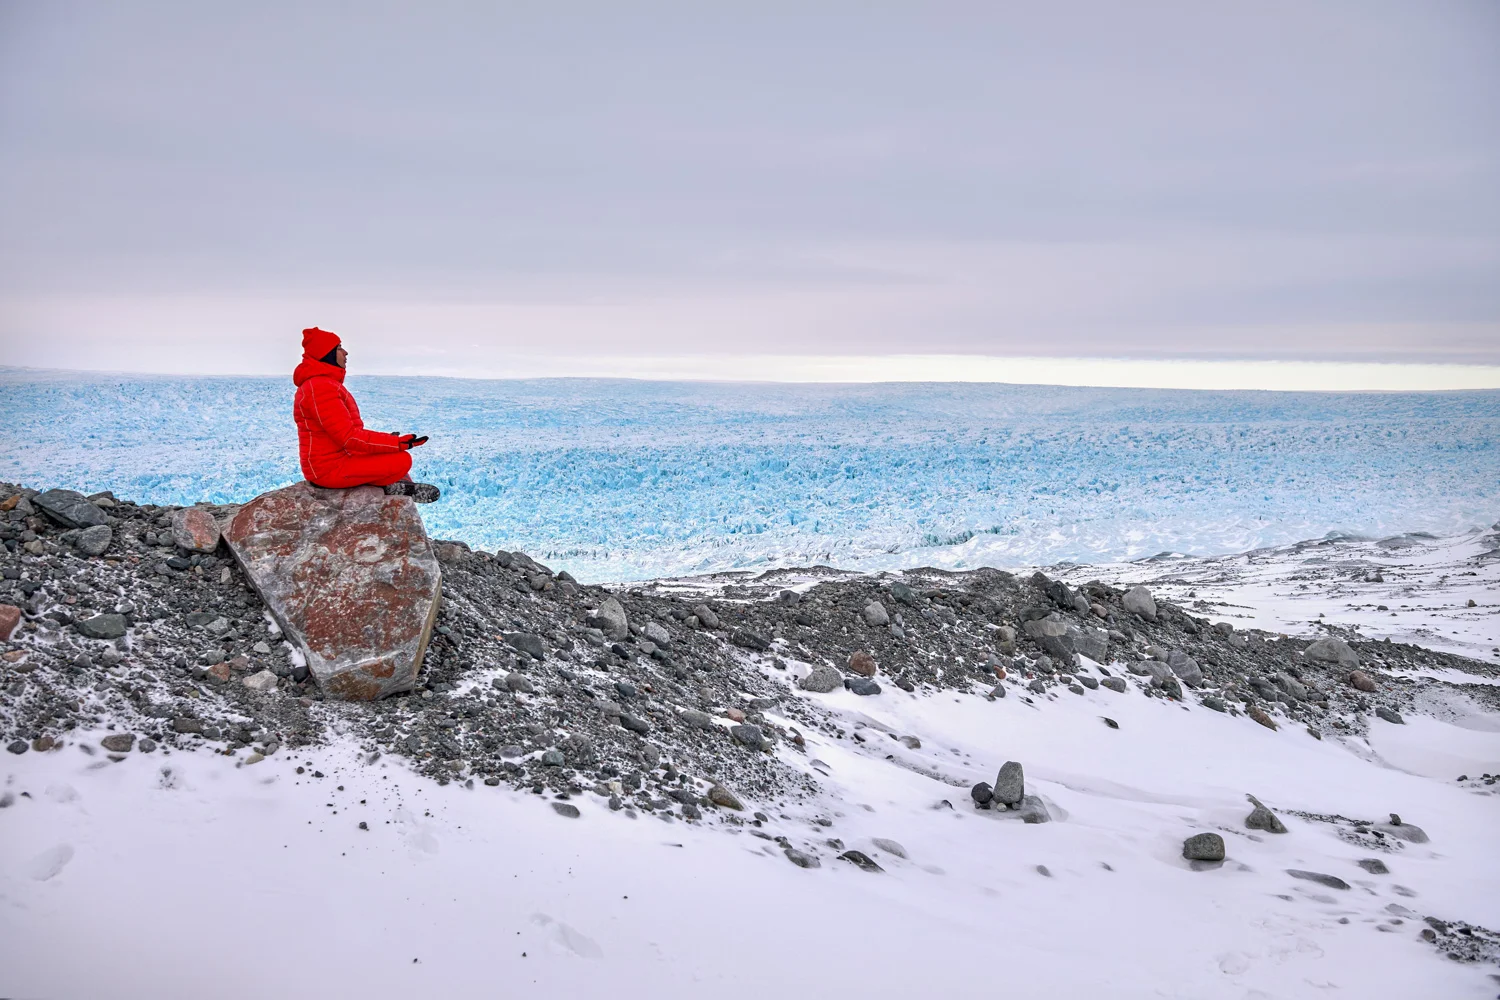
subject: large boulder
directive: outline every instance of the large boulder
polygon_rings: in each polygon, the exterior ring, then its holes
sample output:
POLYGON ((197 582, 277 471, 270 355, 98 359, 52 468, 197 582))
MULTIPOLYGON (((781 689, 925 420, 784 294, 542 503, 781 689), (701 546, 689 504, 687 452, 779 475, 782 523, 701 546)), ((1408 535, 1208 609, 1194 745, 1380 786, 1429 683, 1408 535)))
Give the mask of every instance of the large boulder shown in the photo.
POLYGON ((107 523, 106 516, 101 509, 80 493, 65 489, 50 489, 31 498, 31 503, 42 510, 48 517, 67 528, 86 528, 107 523))
POLYGON ((1314 641, 1304 651, 1305 658, 1313 662, 1339 666, 1349 669, 1359 666, 1359 657, 1344 640, 1334 637, 1325 637, 1314 641))
POLYGON ((831 692, 843 684, 843 676, 836 668, 826 665, 818 665, 813 668, 808 675, 801 680, 800 685, 803 690, 816 693, 826 693, 831 692))
POLYGON ((1125 610, 1148 620, 1154 621, 1158 613, 1157 605, 1151 592, 1145 586, 1136 586, 1127 591, 1122 598, 1122 604, 1125 610))
POLYGON ((1184 683, 1192 687, 1197 687, 1202 684, 1204 676, 1200 666, 1193 658, 1179 650, 1173 650, 1169 655, 1167 662, 1174 674, 1184 683))
POLYGON ((605 599, 590 620, 590 624, 599 629, 611 640, 617 642, 625 640, 630 634, 627 613, 617 598, 610 596, 605 599))
POLYGON ((993 797, 996 802, 1009 806, 1020 804, 1025 796, 1023 767, 1019 762, 1007 761, 1000 769, 993 787, 993 797))
POLYGON ((379 488, 323 489, 304 482, 260 496, 240 509, 223 532, 229 548, 289 640, 302 650, 312 674, 327 695, 350 700, 370 700, 414 688, 439 604, 441 589, 440 567, 412 500, 386 494, 379 488))

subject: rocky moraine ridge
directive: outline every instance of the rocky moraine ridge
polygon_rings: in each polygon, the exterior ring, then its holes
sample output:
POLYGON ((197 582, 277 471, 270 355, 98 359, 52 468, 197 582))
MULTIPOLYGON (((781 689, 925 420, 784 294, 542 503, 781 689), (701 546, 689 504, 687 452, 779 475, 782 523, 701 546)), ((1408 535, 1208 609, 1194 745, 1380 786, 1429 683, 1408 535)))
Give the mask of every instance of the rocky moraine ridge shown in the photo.
MULTIPOLYGON (((1180 701, 1275 729, 1297 724, 1315 735, 1360 733, 1372 715, 1399 723, 1427 678, 1408 676, 1406 668, 1447 668, 1485 678, 1497 675, 1493 665, 1423 648, 1331 634, 1312 641, 1209 623, 1147 593, 1093 582, 1075 589, 1040 572, 1024 578, 996 570, 859 575, 823 568, 720 575, 611 588, 582 584, 517 552, 475 552, 460 541, 432 545, 442 568, 442 601, 414 689, 376 702, 342 701, 325 695, 220 540, 218 528, 237 508, 203 505, 185 509, 0 484, 0 638, 0 731, 12 753, 43 748, 76 730, 108 725, 135 734, 140 745, 270 751, 320 740, 335 716, 354 724, 375 749, 409 758, 417 769, 440 780, 471 777, 564 793, 621 784, 619 798, 661 809, 660 797, 725 770, 761 798, 797 784, 765 751, 807 729, 837 729, 805 694, 844 687, 862 696, 949 689, 989 698, 1055 699, 1090 688, 1180 701)), ((1476 682, 1466 693, 1500 708, 1500 687, 1476 682)))
MULTIPOLYGON (((840 688, 875 699, 943 690, 1045 704, 1100 688, 1122 698, 1160 698, 1225 715, 1224 724, 1304 728, 1317 737, 1360 734, 1373 716, 1400 723, 1430 680, 1406 670, 1445 668, 1484 678, 1498 673, 1491 665, 1417 647, 1330 633, 1314 640, 1242 630, 1194 616, 1144 590, 1096 582, 1073 588, 1040 572, 1025 577, 995 570, 851 574, 824 568, 718 575, 609 588, 584 584, 519 552, 477 552, 457 540, 430 543, 441 572, 441 597, 420 668, 404 692, 389 675, 367 700, 350 700, 290 641, 222 537, 239 507, 155 507, 118 498, 0 484, 0 741, 11 754, 46 752, 74 743, 102 755, 216 751, 249 764, 351 731, 371 754, 396 754, 439 783, 506 784, 546 796, 564 816, 576 811, 567 800, 597 795, 615 811, 760 827, 781 804, 817 793, 810 777, 780 762, 773 749, 802 750, 804 732, 868 741, 812 695, 840 688)), ((1004 769, 994 788, 975 789, 975 806, 1023 808, 1018 768, 1013 795, 1004 769)), ((1476 682, 1466 693, 1500 710, 1500 686, 1476 682)), ((1331 817, 1374 845, 1375 822, 1331 817)))

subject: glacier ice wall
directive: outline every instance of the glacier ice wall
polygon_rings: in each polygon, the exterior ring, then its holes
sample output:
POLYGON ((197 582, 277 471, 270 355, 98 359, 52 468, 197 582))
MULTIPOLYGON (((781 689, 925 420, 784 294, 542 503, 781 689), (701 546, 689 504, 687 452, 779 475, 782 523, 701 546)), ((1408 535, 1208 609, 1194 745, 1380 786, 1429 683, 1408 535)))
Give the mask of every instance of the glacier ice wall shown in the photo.
MULTIPOLYGON (((585 580, 622 580, 725 569, 821 563, 850 568, 1002 566, 1134 558, 1165 551, 1207 554, 1289 542, 1334 531, 1376 535, 1418 530, 1449 533, 1500 519, 1500 393, 1330 394, 1097 389, 968 384, 794 385, 572 380, 497 381, 351 376, 348 382, 372 428, 430 433, 433 442, 415 453, 415 475, 443 486, 445 500, 422 510, 432 533, 487 548, 520 548, 585 580)), ((0 456, 0 478, 35 486, 104 489, 147 502, 236 501, 299 479, 290 379, 92 375, 0 369, 0 415, 10 439, 0 456)))

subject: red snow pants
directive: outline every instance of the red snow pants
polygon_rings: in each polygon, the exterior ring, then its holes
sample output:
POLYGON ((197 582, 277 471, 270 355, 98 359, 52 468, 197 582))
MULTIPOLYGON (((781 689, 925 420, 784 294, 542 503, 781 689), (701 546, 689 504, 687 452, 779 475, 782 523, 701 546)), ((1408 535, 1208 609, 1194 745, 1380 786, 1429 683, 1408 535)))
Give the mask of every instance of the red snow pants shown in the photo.
MULTIPOLYGON (((412 465, 410 452, 352 455, 334 461, 332 471, 322 471, 316 481, 309 479, 314 485, 325 488, 349 488, 362 485, 386 486, 406 478, 412 465)), ((324 460, 323 465, 329 464, 324 460)))

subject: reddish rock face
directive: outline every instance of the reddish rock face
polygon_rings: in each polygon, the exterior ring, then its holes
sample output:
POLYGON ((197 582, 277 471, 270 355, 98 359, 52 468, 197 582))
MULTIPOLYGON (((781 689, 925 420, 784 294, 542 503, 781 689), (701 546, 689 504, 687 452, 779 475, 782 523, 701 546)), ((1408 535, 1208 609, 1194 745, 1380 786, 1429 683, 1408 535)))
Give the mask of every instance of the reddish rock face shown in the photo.
POLYGON ((328 696, 351 700, 370 700, 413 688, 439 605, 441 577, 439 565, 412 500, 384 494, 380 487, 328 490, 304 482, 256 498, 239 510, 223 533, 228 546, 288 638, 302 650, 311 673, 328 696))
POLYGON ((0 641, 9 641, 21 623, 22 617, 22 610, 14 605, 0 604, 0 641))
POLYGON ((188 507, 173 513, 171 520, 171 528, 173 540, 176 545, 186 550, 207 553, 213 552, 220 541, 220 529, 214 517, 206 510, 196 507, 188 507))
POLYGON ((860 650, 850 656, 847 666, 849 671, 865 677, 873 677, 877 671, 876 661, 868 651, 860 650))

